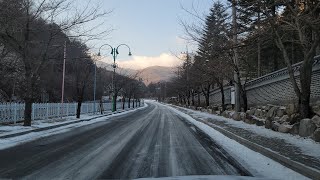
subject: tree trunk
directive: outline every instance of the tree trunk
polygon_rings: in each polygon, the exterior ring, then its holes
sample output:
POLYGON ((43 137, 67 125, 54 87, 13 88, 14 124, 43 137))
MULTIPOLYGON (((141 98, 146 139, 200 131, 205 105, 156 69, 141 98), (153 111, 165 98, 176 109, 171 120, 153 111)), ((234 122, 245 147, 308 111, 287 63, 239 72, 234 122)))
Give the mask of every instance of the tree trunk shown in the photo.
POLYGON ((275 33, 276 37, 277 35, 276 43, 279 49, 282 51, 283 57, 286 63, 290 80, 292 84, 295 93, 298 98, 299 106, 299 111, 302 118, 307 118, 311 115, 310 112, 310 104, 309 106, 310 100, 310 89, 311 79, 312 67, 312 63, 308 63, 308 58, 304 56, 304 60, 300 68, 300 76, 301 90, 298 86, 297 82, 295 78, 294 73, 290 59, 289 59, 287 50, 286 50, 281 38, 278 32, 276 30, 275 33))
POLYGON ((77 109, 76 118, 78 118, 79 120, 81 113, 81 107, 83 99, 84 93, 84 86, 82 86, 81 89, 78 89, 78 100, 77 109))
POLYGON ((207 108, 210 104, 210 101, 209 103, 210 98, 210 94, 208 92, 206 95, 205 93, 206 106, 207 108))
POLYGON ((224 93, 223 84, 220 84, 219 82, 219 86, 221 94, 221 103, 222 111, 225 111, 225 97, 224 93))
POLYGON ((277 56, 277 52, 274 47, 273 52, 273 71, 277 71, 279 68, 279 67, 277 56))
POLYGON ((309 118, 311 117, 310 98, 311 91, 310 86, 311 86, 312 68, 312 63, 307 63, 309 62, 304 61, 300 69, 300 76, 301 92, 299 108, 300 112, 302 118, 309 118))
POLYGON ((78 118, 80 118, 81 110, 82 100, 79 100, 77 105, 77 109, 76 118, 80 119, 78 118))
POLYGON ((239 85, 241 82, 242 81, 238 81, 238 77, 236 76, 239 76, 238 72, 240 71, 239 68, 239 60, 238 47, 237 49, 238 43, 238 37, 237 16, 237 9, 238 1, 236 0, 232 0, 232 19, 233 37, 233 58, 235 59, 233 59, 235 67, 234 79, 235 83, 235 111, 238 112, 241 110, 240 98, 239 93, 240 95, 239 85))
POLYGON ((193 92, 192 91, 192 96, 191 103, 192 101, 192 106, 195 106, 195 101, 194 97, 195 93, 193 92))
POLYGON ((202 106, 201 105, 201 97, 199 96, 201 96, 199 91, 198 94, 198 107, 202 106))
POLYGON ((102 97, 100 100, 100 112, 102 115, 104 111, 102 97))
POLYGON ((182 103, 182 98, 180 94, 178 94, 178 100, 181 105, 182 103))
POLYGON ((210 103, 209 102, 209 95, 207 95, 205 96, 206 102, 206 107, 208 107, 210 103))
POLYGON ((122 102, 122 108, 124 111, 125 107, 125 97, 123 97, 122 102))
POLYGON ((24 118, 24 125, 22 126, 31 126, 32 116, 32 112, 33 94, 33 85, 32 81, 31 72, 30 74, 31 69, 26 67, 26 71, 25 75, 26 81, 26 95, 24 99, 25 99, 25 103, 24 118))
POLYGON ((248 109, 247 97, 246 92, 247 91, 243 90, 241 92, 241 96, 243 100, 243 107, 245 113, 248 109))
POLYGON ((202 85, 201 89, 203 94, 205 98, 205 103, 207 108, 210 104, 210 88, 211 86, 208 82, 204 88, 202 85))
POLYGON ((23 126, 31 126, 32 114, 32 99, 28 98, 27 98, 25 100, 25 105, 24 118, 24 122, 23 126))
MULTIPOLYGON (((245 84, 239 83, 240 95, 242 99, 243 103, 242 101, 241 107, 243 108, 244 112, 246 112, 248 108, 247 101, 246 91, 245 88, 245 84)), ((240 77, 241 76, 238 76, 239 80, 238 78, 238 82, 241 82, 240 77)))
POLYGON ((132 102, 132 108, 135 108, 135 99, 133 99, 132 102))
POLYGON ((26 90, 25 104, 24 119, 24 126, 31 126, 32 116, 32 112, 33 94, 33 87, 32 71, 32 67, 30 61, 29 63, 28 55, 28 51, 26 50, 28 47, 29 40, 30 34, 30 27, 29 18, 26 24, 24 36, 24 45, 22 59, 24 66, 25 70, 26 90))
POLYGON ((128 108, 132 107, 131 106, 131 97, 129 97, 128 100, 128 108))

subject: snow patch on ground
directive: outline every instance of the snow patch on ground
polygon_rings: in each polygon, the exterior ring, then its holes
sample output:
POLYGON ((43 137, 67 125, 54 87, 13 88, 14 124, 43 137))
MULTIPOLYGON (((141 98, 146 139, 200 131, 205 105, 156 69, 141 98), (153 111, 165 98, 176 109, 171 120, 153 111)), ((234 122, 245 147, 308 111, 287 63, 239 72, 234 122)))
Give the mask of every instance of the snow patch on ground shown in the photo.
MULTIPOLYGON (((119 116, 131 113, 149 106, 145 102, 144 106, 139 108, 126 111, 119 113, 106 116, 91 120, 67 125, 56 128, 38 132, 31 132, 27 134, 15 137, 0 139, 0 150, 5 149, 12 147, 28 142, 33 141, 37 139, 54 135, 67 132, 79 127, 88 125, 96 123, 110 120, 110 118, 119 116)), ((18 130, 15 133, 27 130, 31 130, 37 128, 34 126, 32 127, 14 126, 14 128, 8 128, 8 130, 12 130, 13 129, 18 130)), ((43 123, 39 123, 38 129, 40 127, 46 127, 59 124, 60 123, 48 123, 50 124, 43 123)), ((86 115, 88 116, 82 116, 81 120, 90 119, 88 118, 91 117, 92 118, 95 116, 90 116, 86 115)), ((79 121, 79 119, 75 120, 74 121, 79 121)), ((68 122, 72 122, 73 121, 68 121, 68 122)), ((7 128, 2 128, 5 129, 7 128)))
POLYGON ((299 148, 301 152, 305 153, 304 154, 319 158, 320 158, 320 154, 319 151, 320 147, 320 143, 316 142, 309 138, 304 138, 297 135, 288 134, 272 131, 263 127, 258 126, 245 123, 242 121, 236 121, 231 119, 216 115, 206 113, 188 109, 186 108, 182 108, 190 113, 200 119, 205 120, 208 118, 213 119, 218 121, 222 121, 231 126, 240 128, 248 130, 265 137, 281 139, 299 148))
POLYGON ((81 115, 81 118, 79 119, 75 118, 77 117, 72 116, 61 118, 48 119, 44 120, 39 120, 33 121, 31 126, 23 126, 23 123, 19 123, 15 124, 7 125, 0 126, 0 136, 22 132, 29 131, 35 129, 53 126, 63 124, 77 121, 82 120, 89 119, 101 116, 102 115, 84 114, 86 115, 81 115))
MULTIPOLYGON (((190 116, 178 110, 167 105, 162 105, 167 107, 193 124, 207 134, 226 150, 230 155, 234 157, 246 168, 256 177, 262 177, 278 179, 289 179, 294 180, 308 179, 308 178, 280 164, 252 150, 225 136, 219 132, 215 130, 209 126, 194 119, 190 116)), ((218 116, 215 117, 221 120, 225 119, 218 116)))

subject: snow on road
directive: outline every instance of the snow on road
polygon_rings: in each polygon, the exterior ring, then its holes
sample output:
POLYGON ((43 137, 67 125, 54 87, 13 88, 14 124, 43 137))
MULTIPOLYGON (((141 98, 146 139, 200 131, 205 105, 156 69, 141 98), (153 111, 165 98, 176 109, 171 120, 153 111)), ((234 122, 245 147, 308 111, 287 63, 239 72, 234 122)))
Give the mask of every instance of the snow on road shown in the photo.
MULTIPOLYGON (((19 137, 0 140, 0 148, 22 144, 11 149, 2 150, 0 154, 0 177, 23 177, 27 179, 45 179, 52 178, 67 179, 128 178, 161 177, 195 175, 233 175, 246 174, 243 167, 250 171, 254 176, 275 179, 307 179, 307 178, 258 153, 251 150, 233 140, 226 137, 212 128, 169 106, 148 100, 149 107, 126 116, 116 117, 111 121, 109 117, 104 117, 41 132, 27 134, 19 137), (196 129, 189 126, 185 121, 189 122, 207 134, 218 146, 212 144, 206 145, 206 137, 199 135, 196 129), (228 152, 238 163, 228 157, 228 152), (227 153, 223 153, 221 146, 227 153), (33 142, 21 144, 29 141, 33 142), (242 167, 237 164, 241 163, 242 167)), ((124 113, 112 116, 118 116, 124 113)))
POLYGON ((44 138, 1 151, 0 152, 0 177, 7 177, 11 178, 22 177, 26 179, 117 179, 121 178, 128 179, 150 177, 158 177, 200 175, 247 175, 250 174, 219 150, 222 150, 212 144, 205 144, 206 140, 201 138, 197 133, 190 129, 188 124, 172 111, 166 107, 157 105, 150 102, 150 107, 125 116, 117 117, 107 123, 97 123, 93 125, 82 127, 66 133, 44 138))
POLYGON ((178 110, 167 105, 160 104, 170 109, 179 115, 186 119, 211 137, 215 141, 220 145, 229 153, 234 157, 246 168, 256 177, 263 177, 279 179, 289 179, 293 180, 295 179, 299 180, 304 179, 308 179, 308 178, 274 161, 269 158, 262 155, 252 150, 225 136, 204 123, 197 121, 190 116, 178 110))

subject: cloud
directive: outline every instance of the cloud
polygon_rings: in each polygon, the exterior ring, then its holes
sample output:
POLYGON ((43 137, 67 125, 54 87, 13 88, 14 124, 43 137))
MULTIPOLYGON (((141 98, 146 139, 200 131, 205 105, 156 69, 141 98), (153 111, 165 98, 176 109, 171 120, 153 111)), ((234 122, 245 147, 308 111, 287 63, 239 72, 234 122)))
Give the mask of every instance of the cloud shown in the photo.
POLYGON ((162 66, 173 67, 178 65, 181 64, 181 60, 180 60, 176 57, 170 54, 166 53, 162 53, 161 55, 155 57, 141 56, 133 56, 133 58, 128 60, 120 60, 117 62, 120 67, 124 68, 137 69, 141 69, 152 66, 162 66))

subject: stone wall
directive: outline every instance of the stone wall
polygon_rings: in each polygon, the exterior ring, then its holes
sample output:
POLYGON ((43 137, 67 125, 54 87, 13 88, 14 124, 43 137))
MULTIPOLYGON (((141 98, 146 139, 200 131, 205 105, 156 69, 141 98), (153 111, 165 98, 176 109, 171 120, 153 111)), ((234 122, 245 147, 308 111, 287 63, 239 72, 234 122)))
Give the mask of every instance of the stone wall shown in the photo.
MULTIPOLYGON (((210 94, 210 105, 215 106, 220 106, 221 104, 221 94, 220 89, 217 89, 213 90, 210 94)), ((224 87, 225 104, 231 104, 231 90, 232 86, 227 86, 229 87, 224 87)))
MULTIPOLYGON (((262 105, 271 104, 280 105, 292 103, 297 101, 295 93, 286 68, 283 69, 279 70, 248 82, 246 83, 246 87, 249 107, 250 106, 262 105)), ((311 101, 314 102, 320 100, 320 56, 317 56, 313 64, 313 70, 311 88, 311 101)), ((299 70, 301 66, 301 63, 296 63, 298 64, 293 65, 294 70, 297 81, 300 87, 299 74, 299 70)))
MULTIPOLYGON (((250 81, 246 83, 246 87, 248 102, 249 107, 260 105, 274 104, 275 105, 282 105, 295 103, 297 102, 297 98, 292 86, 288 73, 287 68, 285 68, 250 81)), ((315 103, 320 100, 320 56, 316 56, 313 65, 313 69, 311 87, 311 103, 315 103)), ((210 95, 210 106, 217 106, 221 105, 221 94, 219 89, 213 89, 210 95)), ((227 105, 231 104, 231 86, 224 87, 225 99, 225 104, 227 105)), ((299 70, 301 66, 301 62, 294 65, 293 66, 296 78, 299 86, 300 86, 299 75, 299 70)), ((204 104, 205 100, 202 95, 201 100, 204 104)))

